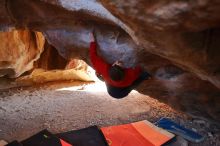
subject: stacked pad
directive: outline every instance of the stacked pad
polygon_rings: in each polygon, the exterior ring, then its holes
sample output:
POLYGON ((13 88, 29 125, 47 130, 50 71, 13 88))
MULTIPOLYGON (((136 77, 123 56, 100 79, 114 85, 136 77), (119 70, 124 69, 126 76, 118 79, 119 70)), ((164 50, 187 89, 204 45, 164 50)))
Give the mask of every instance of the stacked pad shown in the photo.
POLYGON ((105 136, 110 146, 160 146, 168 141, 174 137, 174 135, 162 129, 157 127, 151 123, 145 120, 146 121, 142 121, 134 123, 122 125, 108 127, 102 128, 101 129, 105 136))
POLYGON ((44 130, 21 142, 14 141, 6 146, 159 146, 165 143, 174 137, 174 135, 162 129, 157 127, 151 123, 145 120, 139 122, 122 125, 113 126, 101 128, 101 130, 96 126, 94 126, 78 130, 71 131, 54 135, 49 132, 50 131, 44 130))
POLYGON ((52 134, 48 131, 46 130, 44 130, 27 139, 21 142, 23 146, 72 146, 72 145, 68 143, 63 140, 58 138, 52 134))
POLYGON ((78 130, 71 131, 54 135, 48 131, 46 130, 44 130, 36 134, 25 140, 20 143, 18 141, 14 141, 10 143, 7 145, 5 146, 108 146, 108 144, 105 138, 100 129, 96 126, 91 126, 93 127, 90 127, 78 130))
POLYGON ((85 128, 80 130, 76 130, 63 133, 57 134, 57 138, 58 137, 75 146, 108 146, 107 142, 103 134, 100 129, 96 126, 92 126, 92 127, 85 128))
POLYGON ((48 131, 46 130, 44 130, 40 132, 23 141, 20 144, 18 141, 14 141, 6 145, 7 146, 72 146, 72 145, 68 143, 63 140, 56 137, 48 131))

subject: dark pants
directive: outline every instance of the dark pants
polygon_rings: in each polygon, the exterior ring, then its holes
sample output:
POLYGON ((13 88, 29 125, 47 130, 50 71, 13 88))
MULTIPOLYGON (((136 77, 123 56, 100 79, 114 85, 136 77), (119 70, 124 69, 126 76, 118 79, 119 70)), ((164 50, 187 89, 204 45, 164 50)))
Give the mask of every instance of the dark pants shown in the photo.
POLYGON ((146 72, 142 72, 144 73, 141 73, 139 77, 132 83, 133 84, 127 87, 115 87, 110 85, 106 83, 107 90, 109 94, 110 95, 115 98, 122 98, 126 96, 135 88, 143 81, 149 78, 150 77, 152 77, 146 72))

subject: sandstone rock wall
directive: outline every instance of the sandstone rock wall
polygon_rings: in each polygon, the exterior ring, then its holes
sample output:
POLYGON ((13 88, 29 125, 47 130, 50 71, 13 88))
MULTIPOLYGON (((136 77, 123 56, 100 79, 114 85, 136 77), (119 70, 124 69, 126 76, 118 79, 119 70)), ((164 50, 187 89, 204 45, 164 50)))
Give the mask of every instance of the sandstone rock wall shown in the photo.
POLYGON ((21 75, 23 73, 33 68, 33 64, 40 56, 44 49, 44 45, 45 39, 41 32, 35 32, 28 30, 14 30, 16 31, 4 32, 0 32, 0 76, 17 77, 21 75))
POLYGON ((47 43, 49 42, 45 42, 44 49, 44 50, 41 55, 40 53, 40 58, 36 61, 35 62, 33 68, 40 68, 46 70, 50 70, 57 69, 64 70, 69 61, 61 56, 56 49, 52 46, 47 43))

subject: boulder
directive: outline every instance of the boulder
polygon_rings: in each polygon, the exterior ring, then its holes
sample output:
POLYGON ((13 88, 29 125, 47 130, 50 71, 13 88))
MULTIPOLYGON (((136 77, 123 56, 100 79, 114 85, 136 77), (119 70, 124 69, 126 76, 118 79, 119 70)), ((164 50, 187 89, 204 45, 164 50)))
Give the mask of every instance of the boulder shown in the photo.
MULTIPOLYGON (((5 27, 26 28, 32 31, 38 31, 42 32, 50 45, 54 46, 62 57, 68 60, 75 59, 81 59, 91 64, 88 56, 89 40, 89 33, 94 31, 97 39, 99 55, 104 58, 109 63, 119 60, 124 61, 124 67, 133 67, 137 64, 141 64, 149 73, 153 75, 153 80, 147 80, 136 89, 140 92, 167 103, 173 107, 194 116, 206 119, 219 125, 220 121, 220 104, 219 100, 220 94, 220 28, 220 2, 217 0, 189 0, 185 1, 179 0, 134 0, 130 1, 122 0, 116 0, 112 1, 108 0, 82 0, 78 1, 70 0, 3 0, 0 4, 0 15, 0 26, 2 31, 5 27)), ((15 74, 10 68, 6 68, 5 72, 11 76, 15 74)))

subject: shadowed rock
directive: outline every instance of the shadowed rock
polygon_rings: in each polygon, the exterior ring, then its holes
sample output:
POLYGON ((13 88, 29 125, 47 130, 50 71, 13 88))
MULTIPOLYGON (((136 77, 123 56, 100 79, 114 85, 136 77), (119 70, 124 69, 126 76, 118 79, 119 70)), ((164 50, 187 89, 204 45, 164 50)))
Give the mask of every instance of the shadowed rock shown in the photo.
POLYGON ((220 121, 220 104, 219 100, 220 76, 220 28, 220 2, 217 0, 190 0, 186 1, 172 0, 159 0, 155 1, 149 0, 135 0, 131 1, 119 0, 100 0, 100 3, 95 0, 80 1, 66 0, 7 0, 0 2, 1 25, 1 31, 8 27, 25 28, 42 32, 45 36, 48 42, 55 47, 62 56, 67 59, 76 58, 82 59, 89 63, 88 55, 89 41, 89 33, 94 29, 96 35, 99 48, 99 55, 106 59, 107 62, 112 63, 117 60, 121 60, 125 63, 125 67, 132 67, 139 63, 154 76, 154 79, 144 82, 137 90, 142 93, 146 94, 165 102, 175 108, 186 112, 194 116, 198 116, 213 121, 219 125, 220 121))

